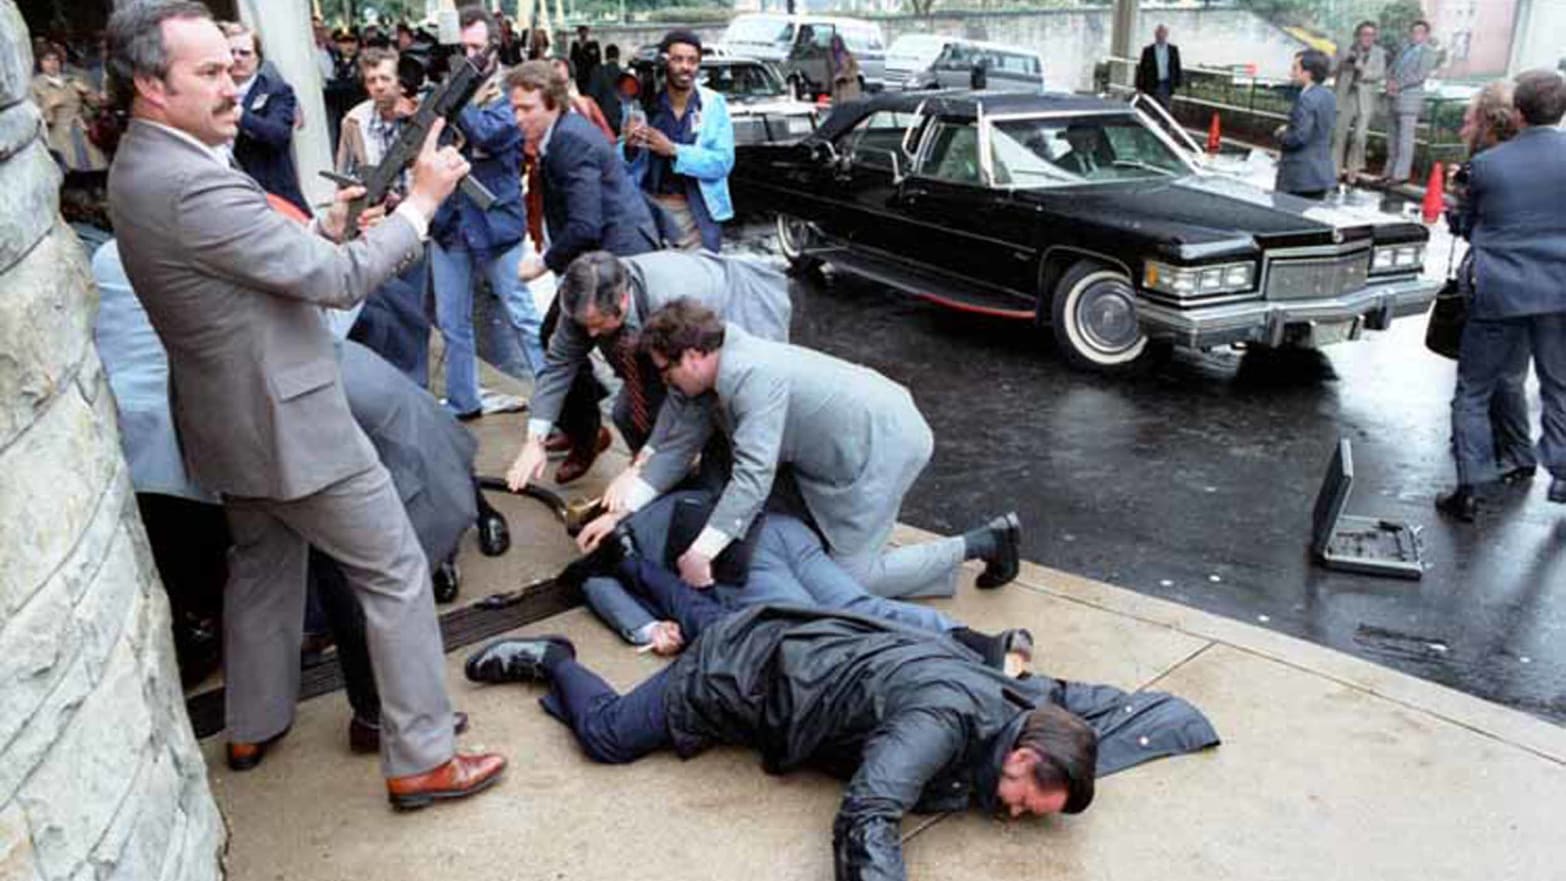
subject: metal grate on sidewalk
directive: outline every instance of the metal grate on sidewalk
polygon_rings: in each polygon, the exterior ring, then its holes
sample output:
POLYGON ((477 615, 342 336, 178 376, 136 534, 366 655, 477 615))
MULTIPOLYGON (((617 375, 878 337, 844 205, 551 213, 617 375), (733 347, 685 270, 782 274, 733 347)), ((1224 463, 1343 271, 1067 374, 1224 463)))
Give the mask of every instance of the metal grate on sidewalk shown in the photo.
MULTIPOLYGON (((497 594, 442 614, 440 622, 444 651, 450 653, 497 635, 566 611, 581 604, 583 600, 579 589, 552 579, 530 584, 510 594, 497 594)), ((224 688, 218 687, 187 698, 187 710, 197 739, 204 739, 222 731, 225 723, 224 688)), ((344 683, 334 650, 302 669, 298 700, 303 701, 343 689, 344 683)))

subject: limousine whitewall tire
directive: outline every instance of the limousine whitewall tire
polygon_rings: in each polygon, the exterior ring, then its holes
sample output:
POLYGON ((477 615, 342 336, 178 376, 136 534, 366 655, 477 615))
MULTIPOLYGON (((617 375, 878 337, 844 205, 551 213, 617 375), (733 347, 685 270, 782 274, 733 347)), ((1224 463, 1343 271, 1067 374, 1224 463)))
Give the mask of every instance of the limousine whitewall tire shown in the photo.
POLYGON ((1139 326, 1135 290, 1124 272, 1090 261, 1082 261, 1071 267, 1056 285, 1051 304, 1051 322, 1054 335, 1062 355, 1072 366, 1103 373, 1118 373, 1136 369, 1149 351, 1149 340, 1139 326))
POLYGON ((808 222, 780 212, 776 218, 778 246, 781 253, 796 272, 805 273, 818 269, 822 262, 820 258, 806 252, 817 242, 816 233, 808 222))

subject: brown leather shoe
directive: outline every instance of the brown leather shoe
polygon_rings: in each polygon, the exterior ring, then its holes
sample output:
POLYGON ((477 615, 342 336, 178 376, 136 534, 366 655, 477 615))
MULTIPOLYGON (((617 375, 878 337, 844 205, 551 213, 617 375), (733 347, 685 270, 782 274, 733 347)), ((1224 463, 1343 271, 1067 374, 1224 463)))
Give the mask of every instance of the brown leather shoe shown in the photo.
POLYGON ((245 742, 231 741, 226 744, 226 762, 231 771, 240 772, 251 770, 259 765, 267 751, 287 734, 292 726, 290 725, 274 736, 258 742, 245 742))
POLYGON ((506 759, 498 754, 459 754, 436 768, 424 773, 388 778, 386 783, 389 802, 398 810, 411 810, 427 807, 438 799, 455 799, 469 796, 489 787, 499 780, 507 764, 506 759))
MULTIPOLYGON (((371 754, 380 752, 380 726, 362 720, 354 715, 349 723, 348 736, 350 751, 357 754, 371 754)), ((469 718, 465 712, 457 711, 453 713, 453 733, 459 736, 469 728, 469 718)))
POLYGON ((573 450, 557 469, 554 479, 557 485, 565 485, 578 479, 588 472, 599 455, 609 448, 612 442, 612 437, 607 429, 601 427, 591 451, 573 450))

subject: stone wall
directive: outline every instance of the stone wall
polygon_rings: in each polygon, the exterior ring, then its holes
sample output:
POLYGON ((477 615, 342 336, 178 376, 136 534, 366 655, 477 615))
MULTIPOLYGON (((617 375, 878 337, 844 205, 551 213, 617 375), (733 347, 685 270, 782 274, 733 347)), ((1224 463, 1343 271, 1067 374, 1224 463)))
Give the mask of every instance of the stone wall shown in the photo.
MULTIPOLYGON (((938 9, 930 18, 907 15, 871 17, 880 23, 888 43, 906 33, 948 34, 1015 45, 1035 50, 1044 59, 1046 80, 1050 89, 1069 91, 1091 90, 1094 64, 1109 54, 1113 11, 1109 8, 1055 9, 1021 12, 942 12, 938 9)), ((1164 9, 1149 7, 1142 9, 1132 43, 1137 49, 1152 41, 1153 28, 1161 22, 1170 26, 1171 42, 1180 47, 1183 64, 1228 67, 1254 63, 1260 76, 1287 79, 1294 53, 1305 47, 1298 40, 1251 12, 1230 8, 1200 9, 1164 9)), ((656 42, 671 25, 595 25, 596 36, 602 44, 619 44, 624 58, 639 45, 656 42)), ((704 24, 691 27, 705 40, 720 41, 724 25, 704 24)), ((570 35, 562 32, 555 37, 568 46, 570 35)))
POLYGON ((40 140, 40 114, 26 98, 33 68, 27 32, 13 0, 0 0, 0 247, 0 607, 0 879, 210 879, 220 877, 224 829, 207 784, 205 765, 187 721, 172 649, 168 607, 150 556, 119 447, 114 404, 90 338, 96 296, 81 246, 57 215, 58 171, 40 140))

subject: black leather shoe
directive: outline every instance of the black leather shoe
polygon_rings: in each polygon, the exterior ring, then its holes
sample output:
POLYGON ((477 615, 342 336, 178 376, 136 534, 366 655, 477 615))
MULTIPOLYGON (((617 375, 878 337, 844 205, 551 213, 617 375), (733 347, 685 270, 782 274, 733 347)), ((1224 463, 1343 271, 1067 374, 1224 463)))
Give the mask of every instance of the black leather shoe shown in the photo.
POLYGON ((482 408, 478 408, 470 411, 454 414, 454 418, 461 422, 469 422, 477 420, 484 416, 484 412, 482 408))
POLYGON ((1556 477, 1553 479, 1547 493, 1547 500, 1553 503, 1562 504, 1566 504, 1566 479, 1556 477))
POLYGON ((492 642, 469 657, 465 665, 465 675, 470 681, 484 683, 529 682, 542 682, 548 679, 546 660, 552 647, 556 653, 563 651, 569 659, 577 657, 573 644, 564 636, 548 635, 534 638, 508 638, 492 642))
POLYGON ((992 589, 1005 585, 1017 577, 1020 567, 1020 540, 1021 526, 1020 519, 1015 512, 1011 512, 991 522, 989 527, 995 534, 996 549, 992 557, 987 557, 985 570, 978 577, 976 583, 979 588, 992 589))
POLYGON ((226 761, 229 768, 236 772, 248 771, 258 766, 269 749, 289 733, 291 725, 274 736, 258 742, 241 742, 231 741, 226 744, 226 761))
POLYGON ((511 542, 507 520, 497 511, 492 509, 480 513, 476 521, 480 551, 486 556, 493 557, 505 554, 509 549, 511 542))
POLYGON ((1477 516, 1478 508, 1478 503, 1471 486, 1465 485, 1459 485, 1452 492, 1437 497, 1435 504, 1437 510, 1463 522, 1474 522, 1477 516))
MULTIPOLYGON (((354 715, 350 722, 348 734, 350 751, 357 754, 379 753, 380 748, 381 729, 378 723, 370 723, 354 715)), ((453 716, 453 731, 455 735, 462 735, 469 728, 469 717, 464 711, 454 711, 453 716)))
POLYGON ((453 601, 459 593, 461 578, 460 570, 454 557, 439 564, 432 573, 432 579, 435 601, 444 604, 453 601))
POLYGON ((1515 467, 1502 473, 1499 481, 1508 486, 1514 486, 1530 482, 1535 475, 1538 466, 1531 465, 1515 467))

